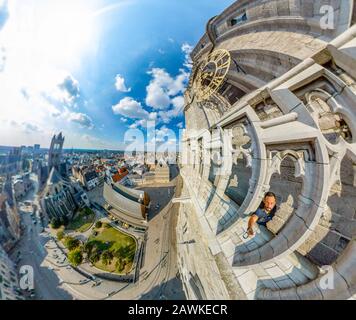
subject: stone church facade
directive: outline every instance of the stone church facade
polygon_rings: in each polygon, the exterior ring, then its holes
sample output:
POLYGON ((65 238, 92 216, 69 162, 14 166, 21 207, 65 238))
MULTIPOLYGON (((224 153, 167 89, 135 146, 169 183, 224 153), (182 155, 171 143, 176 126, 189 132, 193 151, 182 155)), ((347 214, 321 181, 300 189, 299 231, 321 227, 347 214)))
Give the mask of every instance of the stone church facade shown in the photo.
POLYGON ((177 229, 178 245, 178 263, 186 294, 189 299, 354 299, 356 291, 356 26, 356 2, 341 0, 239 0, 207 23, 206 32, 192 52, 193 68, 188 88, 185 94, 185 112, 186 126, 182 142, 181 174, 184 182, 182 194, 187 201, 181 203, 177 229), (278 209, 276 215, 266 228, 258 228, 254 237, 245 237, 249 215, 257 209, 266 191, 273 191, 277 196, 278 209), (333 277, 333 288, 323 286, 326 277, 333 277))

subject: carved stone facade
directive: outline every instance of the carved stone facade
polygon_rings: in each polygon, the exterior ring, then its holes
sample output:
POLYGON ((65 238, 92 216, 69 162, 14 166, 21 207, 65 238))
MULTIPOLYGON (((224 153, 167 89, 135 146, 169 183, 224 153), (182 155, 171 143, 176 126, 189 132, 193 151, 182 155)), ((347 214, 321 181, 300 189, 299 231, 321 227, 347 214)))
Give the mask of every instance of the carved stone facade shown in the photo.
POLYGON ((182 168, 181 172, 184 182, 183 193, 191 200, 181 204, 177 228, 178 240, 178 261, 187 297, 191 299, 354 299, 356 292, 356 55, 356 4, 352 1, 266 0, 240 0, 209 21, 205 34, 192 52, 193 68, 190 82, 185 97, 186 130, 183 136, 182 168), (248 216, 257 209, 268 190, 277 194, 278 211, 272 221, 256 230, 255 237, 245 238, 248 216), (200 69, 215 50, 227 50, 232 60, 224 78, 215 82, 212 67, 204 72, 200 69), (331 5, 334 10, 334 29, 323 29, 320 24, 322 5, 331 5), (332 273, 325 273, 326 265, 332 267, 334 289, 322 287, 322 279, 332 273), (208 81, 215 84, 208 94, 197 92, 208 81), (196 77, 202 77, 198 87, 196 77))

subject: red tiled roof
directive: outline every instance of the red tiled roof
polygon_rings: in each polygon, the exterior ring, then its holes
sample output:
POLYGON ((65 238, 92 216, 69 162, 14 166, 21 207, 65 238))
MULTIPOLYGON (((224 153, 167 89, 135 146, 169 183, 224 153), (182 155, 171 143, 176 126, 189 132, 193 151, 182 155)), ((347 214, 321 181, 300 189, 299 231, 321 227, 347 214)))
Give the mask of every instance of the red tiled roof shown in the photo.
POLYGON ((119 173, 119 172, 113 175, 112 178, 114 182, 115 183, 119 181, 125 177, 129 172, 127 170, 121 173, 119 173))

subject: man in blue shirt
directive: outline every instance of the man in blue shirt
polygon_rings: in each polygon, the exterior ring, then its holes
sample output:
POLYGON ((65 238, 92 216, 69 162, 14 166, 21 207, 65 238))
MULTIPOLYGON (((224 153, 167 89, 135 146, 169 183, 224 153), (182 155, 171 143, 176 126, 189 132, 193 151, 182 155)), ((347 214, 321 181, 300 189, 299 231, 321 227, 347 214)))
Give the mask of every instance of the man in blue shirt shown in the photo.
POLYGON ((260 225, 266 226, 267 222, 271 220, 274 216, 276 211, 276 197, 274 193, 272 192, 267 192, 264 197, 263 201, 261 205, 254 214, 252 214, 248 222, 248 227, 247 232, 248 236, 253 236, 254 234, 253 227, 255 223, 259 224, 260 225))

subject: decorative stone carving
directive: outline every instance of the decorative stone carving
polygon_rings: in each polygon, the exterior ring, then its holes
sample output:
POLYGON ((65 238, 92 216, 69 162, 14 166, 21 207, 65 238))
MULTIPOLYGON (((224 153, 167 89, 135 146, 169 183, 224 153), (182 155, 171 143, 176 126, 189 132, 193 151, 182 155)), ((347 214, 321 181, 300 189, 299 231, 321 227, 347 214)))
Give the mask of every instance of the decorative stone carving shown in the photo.
MULTIPOLYGON (((355 1, 337 1, 336 26, 334 30, 323 31, 315 21, 320 21, 320 1, 269 1, 238 1, 209 23, 209 35, 214 26, 219 26, 218 35, 203 48, 197 46, 192 57, 196 68, 216 48, 228 50, 243 70, 243 75, 232 68, 199 107, 195 98, 187 108, 188 127, 218 131, 212 134, 211 152, 207 157, 210 161, 201 178, 182 172, 185 186, 193 199, 190 209, 191 223, 202 235, 201 244, 211 258, 218 256, 225 260, 224 268, 218 265, 220 274, 230 272, 229 277, 217 275, 214 279, 218 288, 230 288, 224 299, 235 298, 231 291, 233 280, 237 283, 236 292, 241 292, 240 298, 257 299, 349 299, 355 294, 356 276, 355 242, 356 204, 356 102, 355 69, 356 61, 355 42, 356 26, 352 26, 351 15, 343 16, 343 12, 355 11, 355 1), (279 208, 274 220, 267 225, 270 230, 261 228, 253 238, 245 238, 248 217, 260 204, 264 194, 268 190, 274 191, 278 198, 279 208), (332 263, 335 273, 335 291, 320 288, 319 265, 332 263), (248 23, 231 26, 227 23, 242 12, 247 12, 248 23), (200 119, 203 110, 208 119, 206 127, 200 119), (245 92, 245 96, 231 89, 231 84, 245 92), (206 206, 198 193, 208 200, 206 206), (269 46, 264 45, 268 36, 269 46), (194 188, 198 180, 199 190, 194 188)), ((186 266, 195 265, 191 273, 199 276, 208 298, 217 297, 210 281, 205 262, 179 247, 183 259, 179 268, 188 274, 186 266)), ((195 86, 190 83, 190 98, 197 94, 195 86)), ((192 141, 200 138, 193 132, 188 135, 192 141)), ((200 43, 206 42, 207 34, 200 43)), ((212 80, 200 78, 201 82, 212 80)), ((184 283, 189 287, 189 279, 184 283)))
POLYGON ((352 134, 348 125, 345 121, 342 115, 334 112, 331 106, 326 102, 331 98, 332 98, 330 94, 325 91, 321 89, 316 89, 306 94, 306 99, 308 103, 309 108, 311 109, 312 115, 318 124, 320 129, 324 136, 329 142, 333 144, 337 144, 341 138, 350 144, 352 141, 352 134))

